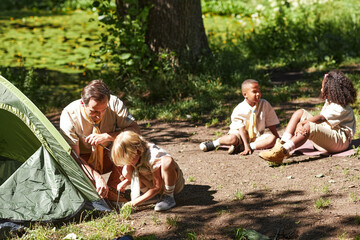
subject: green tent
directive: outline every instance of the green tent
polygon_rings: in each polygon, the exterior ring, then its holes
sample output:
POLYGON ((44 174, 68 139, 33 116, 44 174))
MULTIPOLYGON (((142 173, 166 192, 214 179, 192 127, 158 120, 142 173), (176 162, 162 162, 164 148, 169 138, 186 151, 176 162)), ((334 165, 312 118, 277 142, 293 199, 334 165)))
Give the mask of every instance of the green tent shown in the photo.
POLYGON ((35 105, 20 91, 6 79, 0 76, 0 231, 15 225, 33 222, 60 222, 72 219, 80 214, 84 209, 93 209, 103 211, 109 211, 110 209, 106 202, 98 195, 93 185, 80 166, 70 155, 71 148, 57 130, 35 105))

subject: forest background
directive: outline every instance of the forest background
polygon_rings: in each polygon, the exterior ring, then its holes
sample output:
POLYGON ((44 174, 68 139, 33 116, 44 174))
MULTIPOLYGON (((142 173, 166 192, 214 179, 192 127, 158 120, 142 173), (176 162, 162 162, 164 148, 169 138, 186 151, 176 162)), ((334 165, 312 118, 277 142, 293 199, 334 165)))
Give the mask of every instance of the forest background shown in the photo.
MULTIPOLYGON (((128 7, 120 22, 115 1, 65 0, 52 1, 2 0, 0 16, 0 74, 12 82, 22 91, 47 115, 57 113, 71 101, 79 98, 82 87, 90 80, 102 78, 124 102, 136 119, 141 120, 155 119, 165 121, 185 120, 211 126, 229 123, 231 111, 243 99, 240 88, 242 80, 250 78, 256 79, 261 83, 263 97, 276 107, 278 115, 284 119, 286 113, 280 105, 291 100, 313 98, 319 96, 323 74, 332 69, 342 69, 360 91, 360 3, 356 0, 231 0, 222 1, 201 0, 201 14, 209 49, 195 58, 187 58, 186 51, 191 55, 191 49, 183 49, 181 59, 178 52, 169 50, 152 51, 146 42, 147 18, 152 6, 140 6, 141 1, 131 0, 121 1, 128 7)), ((114 226, 115 233, 110 231, 107 237, 131 231, 125 224, 121 230, 114 226)), ((358 130, 360 124, 358 100, 353 106, 356 116, 358 130)), ((27 236, 50 229, 39 227, 27 236)), ((57 235, 62 236, 70 230, 60 229, 57 235)), ((198 1, 183 1, 189 6, 198 1)), ((321 103, 313 113, 320 111, 321 103)), ((359 130, 355 138, 360 136, 359 130)))
POLYGON ((117 21, 115 2, 74 0, 48 1, 23 1, 2 1, 4 11, 0 12, 0 38, 2 43, 0 47, 0 73, 12 82, 21 90, 45 113, 60 111, 66 104, 79 97, 79 91, 91 79, 103 78, 111 87, 114 94, 120 96, 137 119, 156 119, 163 120, 188 119, 204 121, 213 124, 223 121, 229 121, 229 116, 234 106, 242 100, 240 87, 242 81, 250 77, 261 82, 263 97, 276 106, 291 99, 318 96, 320 83, 324 73, 331 69, 345 69, 358 89, 360 83, 357 71, 360 53, 359 23, 360 19, 360 4, 354 0, 342 0, 240 1, 201 1, 202 17, 211 54, 198 57, 195 61, 178 64, 174 63, 175 52, 165 52, 153 53, 145 43, 146 11, 138 10, 121 24, 117 21), (275 78, 282 73, 290 73, 281 78, 275 78))

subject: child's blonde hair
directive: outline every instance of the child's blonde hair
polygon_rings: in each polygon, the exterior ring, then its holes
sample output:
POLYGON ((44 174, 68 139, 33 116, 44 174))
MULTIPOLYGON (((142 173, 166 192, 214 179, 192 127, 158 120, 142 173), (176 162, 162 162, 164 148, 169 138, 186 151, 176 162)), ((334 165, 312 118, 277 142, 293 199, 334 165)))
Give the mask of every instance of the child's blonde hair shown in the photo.
POLYGON ((142 156, 144 152, 146 152, 148 148, 148 145, 146 141, 138 134, 132 131, 124 131, 117 136, 114 141, 111 153, 112 159, 115 165, 119 166, 130 165, 132 161, 136 156, 140 154, 142 156))

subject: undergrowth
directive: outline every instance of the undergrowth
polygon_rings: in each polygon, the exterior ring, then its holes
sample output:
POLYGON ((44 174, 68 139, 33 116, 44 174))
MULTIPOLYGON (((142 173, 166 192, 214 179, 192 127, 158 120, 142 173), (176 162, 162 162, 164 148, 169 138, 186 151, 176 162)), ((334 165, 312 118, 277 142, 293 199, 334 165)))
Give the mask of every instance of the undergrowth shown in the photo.
MULTIPOLYGON (((348 68, 347 73, 359 90, 359 75, 348 66, 355 66, 360 53, 353 46, 358 44, 358 19, 356 14, 359 10, 359 4, 352 2, 351 14, 344 10, 348 3, 334 0, 323 4, 310 2, 305 6, 297 6, 295 0, 284 5, 275 1, 260 1, 247 4, 234 1, 203 1, 204 24, 213 56, 209 58, 199 59, 198 63, 190 69, 180 68, 173 70, 170 63, 163 61, 162 65, 156 66, 156 75, 146 73, 128 78, 118 74, 119 69, 111 65, 105 65, 96 55, 104 28, 94 35, 99 23, 95 12, 66 9, 62 12, 37 10, 32 12, 28 10, 2 12, 0 20, 8 34, 0 34, 0 38, 7 48, 0 48, 4 57, 1 61, 0 73, 14 83, 44 112, 59 111, 69 102, 79 97, 81 88, 90 80, 102 77, 109 85, 115 94, 121 97, 133 115, 138 119, 158 119, 169 121, 180 119, 187 119, 206 122, 216 118, 221 121, 228 121, 232 109, 243 100, 240 88, 242 81, 248 78, 255 78, 261 83, 263 97, 274 106, 299 98, 315 97, 319 95, 322 75, 331 68, 348 68), (285 77, 276 85, 271 81, 273 74, 295 70, 304 73, 297 81, 288 82, 285 77), (336 9, 336 14, 328 10, 332 8, 336 9), (76 28, 80 24, 84 31, 76 28), (342 46, 334 46, 336 42, 342 46), (41 48, 45 50, 32 51, 41 48)), ((129 60, 128 56, 120 52, 118 65, 129 60)), ((128 65, 126 71, 136 71, 137 67, 128 65)), ((358 110, 358 105, 353 106, 358 110)))

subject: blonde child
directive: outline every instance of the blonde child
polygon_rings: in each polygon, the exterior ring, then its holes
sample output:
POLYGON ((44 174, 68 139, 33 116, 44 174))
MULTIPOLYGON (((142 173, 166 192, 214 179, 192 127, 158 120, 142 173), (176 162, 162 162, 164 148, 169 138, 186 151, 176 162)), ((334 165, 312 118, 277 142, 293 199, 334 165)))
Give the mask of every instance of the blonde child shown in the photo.
POLYGON ((132 184, 132 199, 130 203, 132 207, 138 206, 142 203, 153 198, 158 194, 162 194, 161 199, 155 204, 155 211, 164 211, 176 206, 174 195, 180 192, 184 186, 184 182, 183 174, 177 163, 173 159, 167 152, 154 144, 146 142, 139 134, 132 131, 124 131, 116 137, 112 149, 112 158, 115 165, 120 166, 124 166, 122 172, 123 176, 127 179, 118 184, 117 189, 119 191, 124 192, 126 187, 132 182, 130 181, 139 182, 139 186, 136 187, 142 190, 143 194, 139 196, 134 196, 135 192, 132 184))
POLYGON ((271 150, 262 152, 258 155, 266 160, 277 163, 282 163, 284 158, 289 157, 289 153, 296 148, 304 144, 308 138, 312 141, 316 149, 333 153, 344 151, 348 148, 355 133, 355 127, 356 127, 354 114, 350 104, 356 102, 356 92, 351 81, 341 72, 337 71, 331 71, 326 74, 322 80, 321 94, 326 101, 319 115, 313 116, 304 109, 297 110, 292 116, 280 141, 280 138, 271 150))
POLYGON ((232 114, 231 117, 232 122, 228 134, 221 137, 214 141, 201 142, 200 149, 204 151, 210 151, 215 149, 221 145, 225 145, 230 146, 228 152, 230 154, 240 153, 242 155, 247 155, 252 153, 256 149, 265 149, 274 146, 276 140, 279 136, 275 126, 280 123, 275 112, 268 101, 261 99, 261 94, 260 87, 257 81, 252 79, 247 79, 242 84, 242 93, 244 97, 244 101, 237 105, 232 114), (271 133, 264 133, 266 127, 268 127, 271 133))

